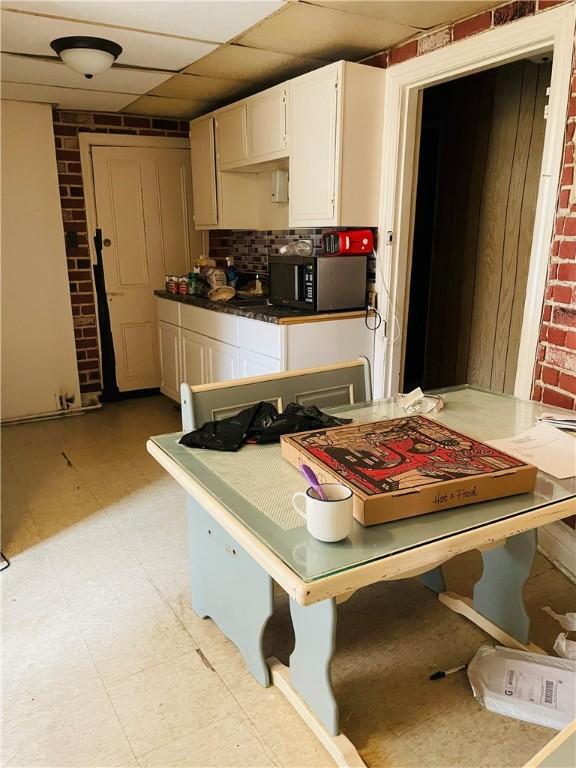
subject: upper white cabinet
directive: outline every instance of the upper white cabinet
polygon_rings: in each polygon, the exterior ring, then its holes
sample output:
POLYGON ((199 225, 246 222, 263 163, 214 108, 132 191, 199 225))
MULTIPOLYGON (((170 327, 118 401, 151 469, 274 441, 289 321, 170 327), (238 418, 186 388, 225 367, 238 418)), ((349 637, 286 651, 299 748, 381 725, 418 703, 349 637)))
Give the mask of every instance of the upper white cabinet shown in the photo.
POLYGON ((226 108, 217 112, 215 116, 216 134, 216 153, 219 169, 223 170, 229 167, 233 167, 246 160, 247 152, 246 103, 241 104, 226 108))
POLYGON ((290 81, 290 106, 289 129, 290 163, 289 227, 330 226, 377 226, 379 218, 379 195, 383 105, 385 71, 364 65, 341 61, 290 81))
POLYGON ((342 61, 327 66, 255 95, 190 123, 194 173, 195 154, 206 151, 208 136, 206 127, 196 135, 196 126, 210 119, 214 119, 216 165, 211 168, 211 180, 205 179, 209 171, 206 159, 200 169, 201 180, 194 179, 194 198, 196 226, 202 228, 284 229, 290 227, 331 226, 377 226, 379 217, 379 196, 384 78, 385 70, 342 61), (289 168, 289 205, 280 206, 271 202, 269 192, 271 170, 289 168), (206 184, 206 190, 196 192, 198 184, 206 184))
POLYGON ((218 218, 215 151, 214 132, 214 118, 210 116, 192 122, 190 126, 190 138, 194 216, 195 228, 210 228, 218 226, 218 218))
POLYGON ((290 135, 289 216, 290 226, 296 221, 301 226, 332 224, 335 216, 336 136, 337 131, 338 83, 338 73, 335 67, 323 68, 297 80, 290 84, 290 135))
POLYGON ((249 161, 260 162, 286 155, 288 142, 287 133, 287 87, 279 86, 268 90, 246 101, 247 117, 247 153, 249 161))

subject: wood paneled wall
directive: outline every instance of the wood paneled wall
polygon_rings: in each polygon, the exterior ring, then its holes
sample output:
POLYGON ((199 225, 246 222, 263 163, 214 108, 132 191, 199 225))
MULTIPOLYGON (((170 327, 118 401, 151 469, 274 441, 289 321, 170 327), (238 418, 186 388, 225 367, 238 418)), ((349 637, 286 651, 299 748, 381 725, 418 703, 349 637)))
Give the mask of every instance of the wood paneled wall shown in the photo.
MULTIPOLYGON (((431 89, 424 94, 422 148, 426 147, 425 135, 431 133, 437 137, 435 191, 424 195, 418 191, 410 310, 412 314, 419 277, 418 269, 428 258, 430 263, 426 311, 420 311, 420 323, 425 315, 422 385, 428 388, 465 382, 503 392, 513 392, 531 246, 545 127, 544 109, 552 64, 536 64, 525 60, 431 89), (434 210, 428 239, 418 235, 419 222, 426 219, 426 208, 432 205, 434 210)), ((416 330, 410 316, 406 357, 419 352, 410 346, 416 330)))

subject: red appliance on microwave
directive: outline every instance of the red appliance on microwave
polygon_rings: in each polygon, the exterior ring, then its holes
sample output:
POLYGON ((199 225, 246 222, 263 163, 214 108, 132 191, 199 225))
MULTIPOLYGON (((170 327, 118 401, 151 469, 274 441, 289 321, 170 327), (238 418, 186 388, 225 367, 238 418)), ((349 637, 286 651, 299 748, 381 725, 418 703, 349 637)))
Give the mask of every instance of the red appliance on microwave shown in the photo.
POLYGON ((364 254, 371 253, 374 248, 373 232, 369 229, 360 229, 358 230, 352 230, 336 231, 327 233, 322 236, 323 250, 325 254, 332 255, 345 255, 364 254))

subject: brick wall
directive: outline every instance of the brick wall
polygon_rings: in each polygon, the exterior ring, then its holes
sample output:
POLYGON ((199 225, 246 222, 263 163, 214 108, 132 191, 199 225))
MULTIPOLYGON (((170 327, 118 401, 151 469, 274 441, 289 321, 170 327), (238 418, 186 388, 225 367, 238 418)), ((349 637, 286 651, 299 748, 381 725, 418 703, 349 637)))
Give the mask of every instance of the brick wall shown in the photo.
POLYGON ((66 251, 69 282, 74 320, 76 349, 81 393, 101 391, 101 379, 96 320, 96 305, 94 293, 92 269, 88 247, 88 237, 84 193, 81 172, 78 133, 92 132, 179 137, 188 137, 188 121, 103 113, 77 112, 54 110, 53 118, 63 223, 66 239, 66 251))
MULTIPOLYGON (((550 248, 550 266, 543 307, 538 307, 533 311, 541 313, 541 332, 534 372, 533 399, 549 404, 576 410, 576 194, 574 162, 576 118, 576 56, 575 52, 566 127, 564 163, 557 200, 555 230, 550 248)), ((363 63, 381 67, 390 67, 412 58, 504 24, 512 23, 521 18, 545 11, 570 0, 517 0, 414 38, 367 59, 363 63)))

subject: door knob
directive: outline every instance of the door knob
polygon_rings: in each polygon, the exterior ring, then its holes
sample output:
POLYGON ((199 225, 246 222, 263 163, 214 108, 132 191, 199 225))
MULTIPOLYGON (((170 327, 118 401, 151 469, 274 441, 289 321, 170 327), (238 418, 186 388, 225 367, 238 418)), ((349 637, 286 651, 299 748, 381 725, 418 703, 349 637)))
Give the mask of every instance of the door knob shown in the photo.
POLYGON ((103 241, 103 245, 106 247, 110 247, 111 245, 111 240, 107 238, 106 237, 103 241))

